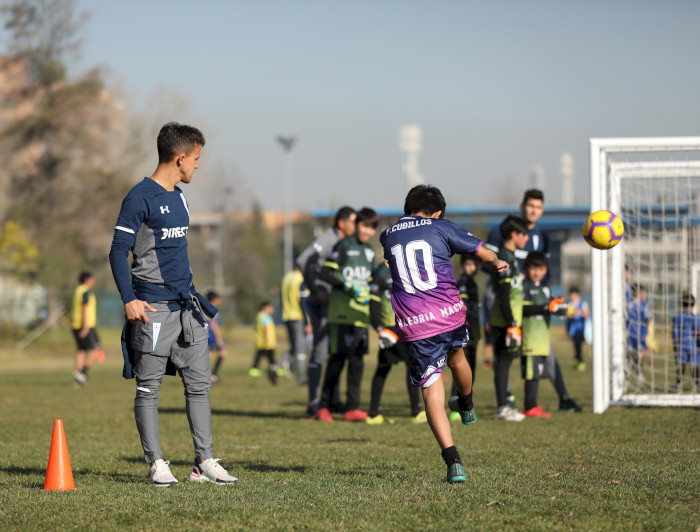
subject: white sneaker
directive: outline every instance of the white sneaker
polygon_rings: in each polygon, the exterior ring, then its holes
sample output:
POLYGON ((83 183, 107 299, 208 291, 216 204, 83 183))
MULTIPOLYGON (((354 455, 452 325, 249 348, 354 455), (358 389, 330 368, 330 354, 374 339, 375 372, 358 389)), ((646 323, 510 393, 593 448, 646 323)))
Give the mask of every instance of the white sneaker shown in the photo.
POLYGON ((80 385, 85 385, 87 382, 87 378, 85 374, 81 372, 77 371, 74 371, 73 374, 75 382, 80 385))
POLYGON ((239 480, 235 477, 231 476, 222 466, 218 464, 220 458, 210 458, 199 464, 195 464, 188 478, 190 481, 199 482, 212 482, 218 485, 233 484, 239 480))
POLYGON ((171 473, 169 469, 169 462, 159 458, 149 470, 148 478, 154 486, 163 487, 169 487, 178 484, 177 480, 171 473))
POLYGON ((499 407, 495 415, 495 419, 519 422, 526 418, 524 415, 516 410, 506 405, 505 406, 499 407))

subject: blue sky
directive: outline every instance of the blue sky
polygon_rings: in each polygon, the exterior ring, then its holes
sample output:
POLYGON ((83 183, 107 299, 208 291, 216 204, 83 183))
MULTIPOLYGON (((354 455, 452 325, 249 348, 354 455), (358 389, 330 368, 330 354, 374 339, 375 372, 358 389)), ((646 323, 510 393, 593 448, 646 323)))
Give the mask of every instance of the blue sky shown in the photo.
POLYGON ((589 137, 699 135, 700 122, 699 1, 513 1, 277 0, 239 1, 121 0, 117 2, 77 1, 78 8, 92 13, 85 27, 81 66, 106 65, 113 82, 121 81, 134 105, 146 118, 153 118, 152 99, 187 101, 187 111, 178 106, 158 117, 190 122, 203 128, 208 140, 201 162, 200 187, 195 180, 188 189, 200 209, 220 205, 222 195, 210 193, 223 182, 232 182, 238 205, 256 197, 265 208, 282 209, 283 155, 274 138, 279 134, 296 134, 300 140, 293 152, 296 208, 305 209, 343 205, 401 206, 405 190, 398 147, 398 126, 407 123, 420 124, 424 135, 420 166, 426 181, 443 188, 449 205, 502 204, 517 199, 530 184, 533 166, 544 165, 549 203, 560 203, 559 157, 566 150, 575 156, 576 200, 588 201, 588 141, 589 137))

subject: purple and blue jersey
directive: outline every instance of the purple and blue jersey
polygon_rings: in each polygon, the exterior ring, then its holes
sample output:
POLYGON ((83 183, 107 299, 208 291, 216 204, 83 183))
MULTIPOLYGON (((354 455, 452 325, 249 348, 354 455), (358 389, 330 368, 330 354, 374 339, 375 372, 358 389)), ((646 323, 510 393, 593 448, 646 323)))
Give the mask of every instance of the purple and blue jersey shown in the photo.
POLYGON ((393 281, 391 295, 392 306, 396 315, 396 321, 399 337, 402 341, 417 341, 457 329, 465 324, 466 308, 456 284, 451 257, 455 254, 476 254, 482 246, 482 241, 461 227, 448 220, 427 218, 416 216, 405 216, 382 232, 380 239, 393 281))
POLYGON ((673 327, 673 343, 677 359, 679 363, 688 363, 695 365, 700 364, 700 359, 698 345, 698 336, 700 333, 700 317, 689 311, 683 311, 675 316, 673 327))
POLYGON ((192 288, 193 277, 187 254, 187 235, 190 217, 187 202, 180 188, 176 187, 170 192, 150 178, 144 178, 140 183, 133 187, 124 200, 117 221, 110 253, 110 262, 113 274, 122 299, 125 304, 138 298, 131 283, 137 284, 141 282, 161 286, 177 293, 188 293, 192 288), (129 252, 134 253, 130 272, 128 261, 129 252))

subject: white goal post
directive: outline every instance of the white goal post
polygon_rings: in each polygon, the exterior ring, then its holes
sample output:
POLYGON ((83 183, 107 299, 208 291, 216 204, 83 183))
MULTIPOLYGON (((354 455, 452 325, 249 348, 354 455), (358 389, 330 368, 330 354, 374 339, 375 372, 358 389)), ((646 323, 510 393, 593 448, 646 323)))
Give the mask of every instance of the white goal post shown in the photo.
POLYGON ((679 299, 683 291, 692 291, 699 302, 700 278, 700 137, 676 138, 648 138, 590 139, 591 187, 591 212, 607 208, 621 216, 625 224, 625 236, 618 246, 606 251, 591 249, 591 268, 593 340, 592 348, 593 376, 593 411, 600 414, 613 405, 648 406, 700 406, 700 391, 690 375, 679 375, 672 343, 673 318, 680 310, 679 299), (654 317, 650 327, 649 350, 639 359, 628 354, 627 345, 625 267, 630 267, 633 283, 644 286, 648 295, 647 303, 654 317))

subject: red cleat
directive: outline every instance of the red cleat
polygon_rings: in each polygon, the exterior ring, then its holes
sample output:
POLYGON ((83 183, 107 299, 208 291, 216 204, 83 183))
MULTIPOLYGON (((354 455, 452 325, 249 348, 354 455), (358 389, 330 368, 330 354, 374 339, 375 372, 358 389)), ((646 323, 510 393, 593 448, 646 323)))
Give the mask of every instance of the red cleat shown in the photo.
POLYGON ((344 418, 349 421, 365 421, 368 415, 367 413, 363 411, 358 409, 354 409, 344 413, 344 418))
POLYGON ((551 414, 543 411, 538 405, 528 410, 523 411, 524 416, 530 418, 551 418, 551 414))
POLYGON ((335 422, 331 414, 329 409, 325 408, 319 408, 317 412, 311 418, 324 422, 335 422))

